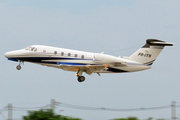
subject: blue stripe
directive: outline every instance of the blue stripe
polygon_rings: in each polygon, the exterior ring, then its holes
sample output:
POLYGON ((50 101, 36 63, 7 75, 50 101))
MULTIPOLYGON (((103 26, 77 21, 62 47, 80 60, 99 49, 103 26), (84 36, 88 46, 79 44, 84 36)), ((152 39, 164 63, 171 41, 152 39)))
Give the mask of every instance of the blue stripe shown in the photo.
POLYGON ((59 60, 57 59, 61 60, 65 59, 64 60, 70 59, 68 60, 92 60, 94 59, 89 59, 75 58, 69 58, 55 57, 23 57, 19 58, 15 58, 13 59, 17 59, 25 61, 38 60, 59 60))
POLYGON ((153 64, 154 63, 151 63, 146 65, 150 65, 149 66, 153 64))
POLYGON ((62 65, 60 64, 65 65, 74 65, 72 66, 79 65, 88 65, 86 64, 76 63, 72 63, 60 62, 37 62, 35 63, 40 63, 51 64, 62 65))
POLYGON ((18 60, 17 59, 9 58, 7 59, 13 61, 18 62, 18 60))
POLYGON ((59 66, 60 64, 67 65, 86 65, 88 64, 76 63, 71 63, 63 62, 59 62, 59 66))
POLYGON ((81 65, 86 65, 88 64, 75 63, 62 62, 37 62, 35 63, 40 63, 51 64, 62 65, 60 64, 65 65, 74 65, 72 66, 81 65))
POLYGON ((37 62, 35 63, 39 63, 52 64, 57 64, 57 62, 37 62))

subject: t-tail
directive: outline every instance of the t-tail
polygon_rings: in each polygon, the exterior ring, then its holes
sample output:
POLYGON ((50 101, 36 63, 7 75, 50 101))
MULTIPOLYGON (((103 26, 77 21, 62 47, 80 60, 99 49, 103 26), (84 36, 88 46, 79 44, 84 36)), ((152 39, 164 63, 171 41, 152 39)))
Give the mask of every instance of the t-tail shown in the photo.
POLYGON ((173 43, 169 43, 164 41, 153 39, 147 39, 146 42, 146 44, 141 48, 129 57, 128 59, 134 61, 138 62, 142 64, 148 65, 152 65, 153 63, 156 59, 162 50, 165 46, 173 46, 173 43))

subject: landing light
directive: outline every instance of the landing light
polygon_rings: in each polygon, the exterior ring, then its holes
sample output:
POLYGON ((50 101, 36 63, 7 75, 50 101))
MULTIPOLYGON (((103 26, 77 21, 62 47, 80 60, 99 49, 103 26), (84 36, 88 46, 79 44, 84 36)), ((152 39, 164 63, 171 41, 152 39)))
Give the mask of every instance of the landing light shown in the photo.
POLYGON ((105 65, 106 68, 104 69, 108 70, 109 69, 109 65, 105 65))

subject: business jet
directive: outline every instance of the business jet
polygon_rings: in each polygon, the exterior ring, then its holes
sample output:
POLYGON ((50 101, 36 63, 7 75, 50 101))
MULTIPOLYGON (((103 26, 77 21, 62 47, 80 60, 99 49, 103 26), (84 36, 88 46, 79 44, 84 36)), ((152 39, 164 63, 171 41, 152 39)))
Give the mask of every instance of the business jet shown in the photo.
POLYGON ((79 82, 84 82, 86 77, 82 76, 83 72, 89 75, 93 74, 91 73, 97 73, 100 77, 100 73, 116 73, 133 72, 145 70, 151 68, 151 66, 156 59, 159 54, 165 46, 173 46, 173 43, 169 43, 164 41, 153 39, 147 39, 145 45, 129 57, 117 57, 101 53, 95 53, 80 51, 68 49, 54 47, 39 45, 33 45, 24 49, 9 52, 5 53, 5 57, 9 60, 19 62, 19 65, 16 67, 18 71, 19 70, 21 69, 21 64, 25 62, 29 62, 39 64, 45 66, 58 68, 67 71, 71 71, 75 72, 79 82))

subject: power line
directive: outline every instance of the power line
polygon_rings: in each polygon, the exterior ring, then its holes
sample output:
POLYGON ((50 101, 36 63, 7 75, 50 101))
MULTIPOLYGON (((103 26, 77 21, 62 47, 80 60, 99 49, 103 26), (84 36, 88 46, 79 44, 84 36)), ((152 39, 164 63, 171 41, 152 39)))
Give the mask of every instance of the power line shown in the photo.
POLYGON ((0 110, 0 113, 3 111, 7 110, 7 106, 6 106, 0 110))
POLYGON ((63 103, 59 103, 59 101, 56 105, 63 107, 76 109, 89 110, 96 110, 111 111, 135 111, 150 110, 165 109, 171 107, 170 105, 164 106, 153 107, 143 108, 139 108, 125 109, 110 108, 102 107, 94 107, 84 106, 71 104, 63 103))
POLYGON ((50 107, 50 105, 45 105, 47 106, 35 107, 13 107, 13 109, 27 109, 25 110, 32 109, 38 109, 50 107))
POLYGON ((1 113, 3 111, 8 110, 8 120, 12 120, 12 111, 27 111, 41 109, 50 108, 54 110, 55 110, 56 106, 68 108, 75 109, 88 110, 92 110, 97 111, 95 110, 102 111, 110 111, 114 112, 118 111, 120 112, 137 111, 154 110, 162 109, 166 109, 171 107, 172 111, 172 117, 174 120, 177 119, 176 116, 175 112, 175 108, 176 108, 180 107, 180 105, 176 105, 175 102, 171 102, 173 103, 170 105, 161 106, 151 107, 132 108, 128 109, 113 108, 103 107, 97 107, 87 106, 72 104, 67 103, 57 102, 53 99, 51 100, 51 104, 43 106, 37 107, 15 107, 11 105, 13 104, 7 104, 9 105, 5 107, 0 110, 0 113, 2 117, 5 118, 4 114, 1 113))
POLYGON ((13 107, 13 110, 16 111, 28 111, 40 109, 44 109, 50 107, 50 105, 45 105, 47 106, 35 107, 28 108, 26 107, 13 107))
POLYGON ((2 113, 0 113, 3 119, 6 120, 6 116, 2 113))
POLYGON ((180 105, 176 105, 176 107, 180 107, 180 105))
POLYGON ((8 106, 6 106, 0 110, 0 113, 3 119, 6 120, 6 116, 1 112, 5 112, 3 111, 7 110, 8 106))
MULTIPOLYGON (((123 109, 115 108, 99 107, 95 107, 85 106, 72 104, 59 102, 55 102, 54 107, 57 106, 59 106, 69 108, 77 109, 90 110, 97 110, 112 111, 135 111, 150 110, 165 109, 171 107, 172 105, 161 106, 153 107, 143 107, 139 108, 123 109)), ((45 105, 47 106, 33 107, 14 107, 13 105, 12 110, 19 111, 26 111, 30 110, 39 109, 47 108, 53 105, 45 105)), ((3 111, 7 110, 7 107, 4 107, 4 108, 0 110, 0 114, 3 111)), ((180 107, 180 105, 176 105, 176 107, 180 107)))

